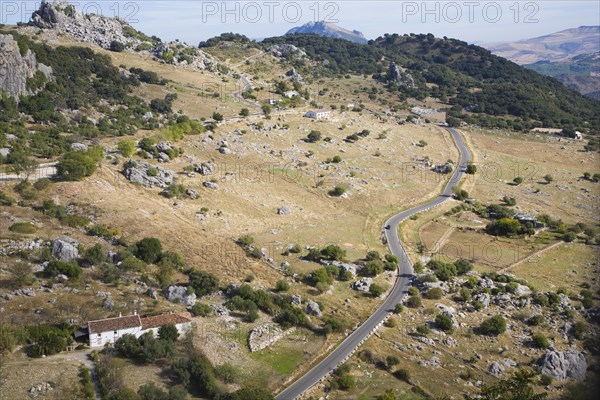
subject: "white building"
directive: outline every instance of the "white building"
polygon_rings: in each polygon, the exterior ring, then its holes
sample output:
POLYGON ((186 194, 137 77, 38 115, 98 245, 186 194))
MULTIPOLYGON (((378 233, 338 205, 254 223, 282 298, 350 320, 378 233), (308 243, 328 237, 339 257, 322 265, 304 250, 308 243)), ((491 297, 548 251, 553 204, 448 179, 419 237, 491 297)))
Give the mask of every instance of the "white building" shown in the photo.
POLYGON ((328 118, 332 115, 330 111, 318 110, 316 111, 312 110, 307 112, 304 116, 308 118, 317 119, 323 119, 328 118))
POLYGON ((298 95, 300 94, 296 91, 292 91, 294 90, 283 93, 283 96, 290 99, 294 97, 300 96, 298 95))
POLYGON ((91 348, 103 347, 108 344, 113 344, 123 336, 127 334, 133 335, 137 338, 148 332, 152 332, 157 335, 159 328, 164 325, 171 324, 175 325, 180 334, 187 332, 191 327, 192 319, 190 313, 186 312, 184 313, 164 314, 162 315, 142 318, 136 313, 132 315, 92 321, 88 322, 89 343, 91 348))

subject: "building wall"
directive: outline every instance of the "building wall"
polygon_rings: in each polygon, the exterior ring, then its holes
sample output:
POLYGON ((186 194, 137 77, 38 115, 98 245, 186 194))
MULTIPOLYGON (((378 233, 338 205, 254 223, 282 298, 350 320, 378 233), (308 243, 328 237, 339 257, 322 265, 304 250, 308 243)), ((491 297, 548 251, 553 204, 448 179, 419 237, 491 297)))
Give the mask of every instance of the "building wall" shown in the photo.
POLYGON ((138 332, 141 330, 140 327, 131 328, 118 330, 116 334, 112 331, 103 332, 99 334, 97 333, 91 333, 89 337, 90 341, 90 348, 100 347, 104 347, 108 343, 114 344, 114 342, 126 334, 130 334, 138 337, 138 332))

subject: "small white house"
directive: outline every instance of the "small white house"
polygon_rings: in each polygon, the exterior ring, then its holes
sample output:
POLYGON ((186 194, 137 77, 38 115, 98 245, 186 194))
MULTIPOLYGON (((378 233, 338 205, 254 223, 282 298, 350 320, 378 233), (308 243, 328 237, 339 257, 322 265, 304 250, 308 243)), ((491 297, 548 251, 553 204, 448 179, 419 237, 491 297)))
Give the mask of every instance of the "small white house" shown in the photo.
POLYGON ((102 320, 90 321, 88 323, 88 328, 90 347, 103 347, 107 344, 113 344, 125 334, 130 334, 137 337, 142 327, 140 316, 136 314, 129 316, 122 316, 102 320))
POLYGON ((283 96, 290 99, 294 97, 300 96, 298 95, 300 94, 296 91, 292 91, 294 90, 283 93, 283 96))
POLYGON ((103 347, 108 344, 114 344, 122 337, 127 334, 131 334, 137 338, 148 332, 152 332, 156 336, 161 326, 170 324, 175 325, 180 335, 191 329, 192 319, 190 312, 179 313, 167 314, 142 318, 136 313, 130 316, 122 316, 102 320, 88 321, 88 328, 90 348, 103 347))
POLYGON ((318 110, 316 111, 312 110, 307 112, 304 116, 308 118, 317 119, 325 119, 330 117, 332 112, 323 110, 318 110))

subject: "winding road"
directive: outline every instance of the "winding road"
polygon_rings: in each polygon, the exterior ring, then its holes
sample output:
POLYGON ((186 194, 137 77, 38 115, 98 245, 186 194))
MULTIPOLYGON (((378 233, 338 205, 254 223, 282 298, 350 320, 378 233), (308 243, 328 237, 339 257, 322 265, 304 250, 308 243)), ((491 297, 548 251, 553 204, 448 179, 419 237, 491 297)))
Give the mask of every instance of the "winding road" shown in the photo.
POLYGON ((406 219, 414 215, 440 205, 452 197, 452 188, 458 185, 462 178, 468 162, 471 160, 471 155, 460 133, 451 128, 446 128, 452 136, 460 154, 460 162, 441 194, 425 203, 404 211, 390 218, 386 223, 385 233, 390 252, 400 259, 398 276, 395 285, 381 306, 361 325, 354 331, 329 355, 287 388, 276 396, 276 400, 292 400, 300 398, 302 394, 321 381, 341 364, 351 357, 354 352, 375 330, 379 328, 390 315, 396 304, 402 301, 410 286, 414 274, 413 267, 406 252, 399 240, 399 224, 406 219))

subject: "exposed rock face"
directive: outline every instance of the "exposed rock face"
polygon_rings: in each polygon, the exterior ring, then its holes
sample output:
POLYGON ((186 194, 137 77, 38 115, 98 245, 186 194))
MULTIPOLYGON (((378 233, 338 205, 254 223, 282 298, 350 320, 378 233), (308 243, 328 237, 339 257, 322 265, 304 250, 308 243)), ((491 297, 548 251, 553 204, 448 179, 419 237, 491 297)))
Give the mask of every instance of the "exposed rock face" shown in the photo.
POLYGON ((283 44, 281 45, 273 45, 268 48, 268 52, 270 52, 277 57, 287 57, 294 56, 301 57, 305 57, 308 55, 304 51, 297 47, 293 45, 289 44, 283 44))
POLYGON ((64 236, 53 241, 52 251, 52 255, 59 260, 68 262, 73 261, 79 258, 78 245, 77 241, 69 237, 64 236))
POLYGON ((189 307, 193 306, 196 302, 196 294, 189 294, 187 287, 179 286, 171 286, 164 290, 164 295, 167 300, 171 302, 185 305, 189 307))
POLYGON ((215 174, 216 168, 215 164, 211 162, 206 162, 208 163, 203 163, 195 167, 195 171, 199 173, 204 176, 209 176, 215 174))
POLYGON ((32 16, 31 24, 37 27, 45 29, 54 29, 63 33, 71 35, 81 42, 92 43, 109 50, 113 41, 123 44, 125 48, 134 49, 143 43, 149 43, 152 48, 151 53, 156 57, 169 63, 180 66, 188 66, 198 70, 211 69, 217 66, 215 62, 199 49, 178 42, 166 43, 146 42, 137 37, 128 36, 128 31, 134 30, 127 22, 119 18, 110 18, 105 16, 93 14, 84 14, 66 2, 58 1, 53 2, 43 1, 40 6, 39 10, 35 11, 32 16), (186 48, 185 54, 181 49, 186 48))
POLYGON ((481 293, 473 297, 473 301, 477 301, 481 303, 483 306, 485 308, 489 307, 491 299, 490 295, 487 293, 481 293))
POLYGON ((175 182, 175 175, 172 171, 165 168, 155 166, 151 164, 143 162, 129 161, 125 167, 124 174, 126 178, 132 182, 141 184, 142 186, 150 188, 153 187, 166 188, 175 182), (154 171, 149 175, 149 170, 154 171))
POLYGON ((258 326, 251 331, 249 337, 248 342, 251 352, 259 351, 273 344, 283 338, 287 334, 293 331, 295 328, 285 331, 274 325, 266 324, 258 326))
POLYGON ((514 292, 515 296, 528 296, 532 294, 532 291, 528 286, 522 285, 519 284, 515 290, 514 292))
POLYGON ((127 24, 122 20, 115 18, 109 18, 101 15, 89 14, 84 14, 78 11, 66 2, 57 1, 52 3, 43 0, 39 9, 32 14, 31 24, 40 28, 49 29, 57 29, 64 33, 72 35, 82 42, 92 43, 108 49, 112 41, 116 41, 125 44, 129 42, 136 45, 141 43, 140 39, 127 37, 123 32, 123 26, 127 24))
POLYGON ((27 89, 27 79, 35 76, 36 72, 40 71, 46 75, 46 81, 51 80, 52 68, 37 63, 35 54, 32 53, 31 50, 27 50, 26 54, 22 55, 17 43, 11 35, 0 34, 0 92, 5 90, 8 96, 17 98, 21 95, 29 95, 34 93, 27 89))
POLYGON ((388 76, 388 82, 395 82, 398 86, 403 87, 410 88, 414 88, 415 86, 414 78, 410 74, 405 72, 405 70, 394 63, 389 65, 388 76))
POLYGON ((373 283, 373 279, 368 277, 365 277, 356 282, 351 286, 354 290, 366 292, 369 291, 370 287, 373 283))
POLYGON ((203 186, 209 189, 214 190, 218 190, 219 187, 218 184, 210 181, 205 181, 207 182, 203 182, 203 186))
POLYGON ((312 300, 308 300, 307 302, 306 311, 307 314, 317 316, 321 316, 322 312, 321 313, 320 306, 316 302, 312 300))
POLYGON ((304 82, 304 78, 298 73, 294 67, 292 67, 292 69, 286 72, 286 78, 287 76, 290 80, 300 82, 304 82))
POLYGON ((302 303, 301 296, 299 295, 292 295, 291 297, 291 301, 293 305, 295 305, 299 307, 301 307, 302 303))
POLYGON ((545 353, 539 361, 541 368, 541 373, 549 376, 554 379, 562 381, 566 380, 583 381, 585 378, 587 366, 587 362, 583 353, 571 350, 563 352, 551 350, 545 353))

